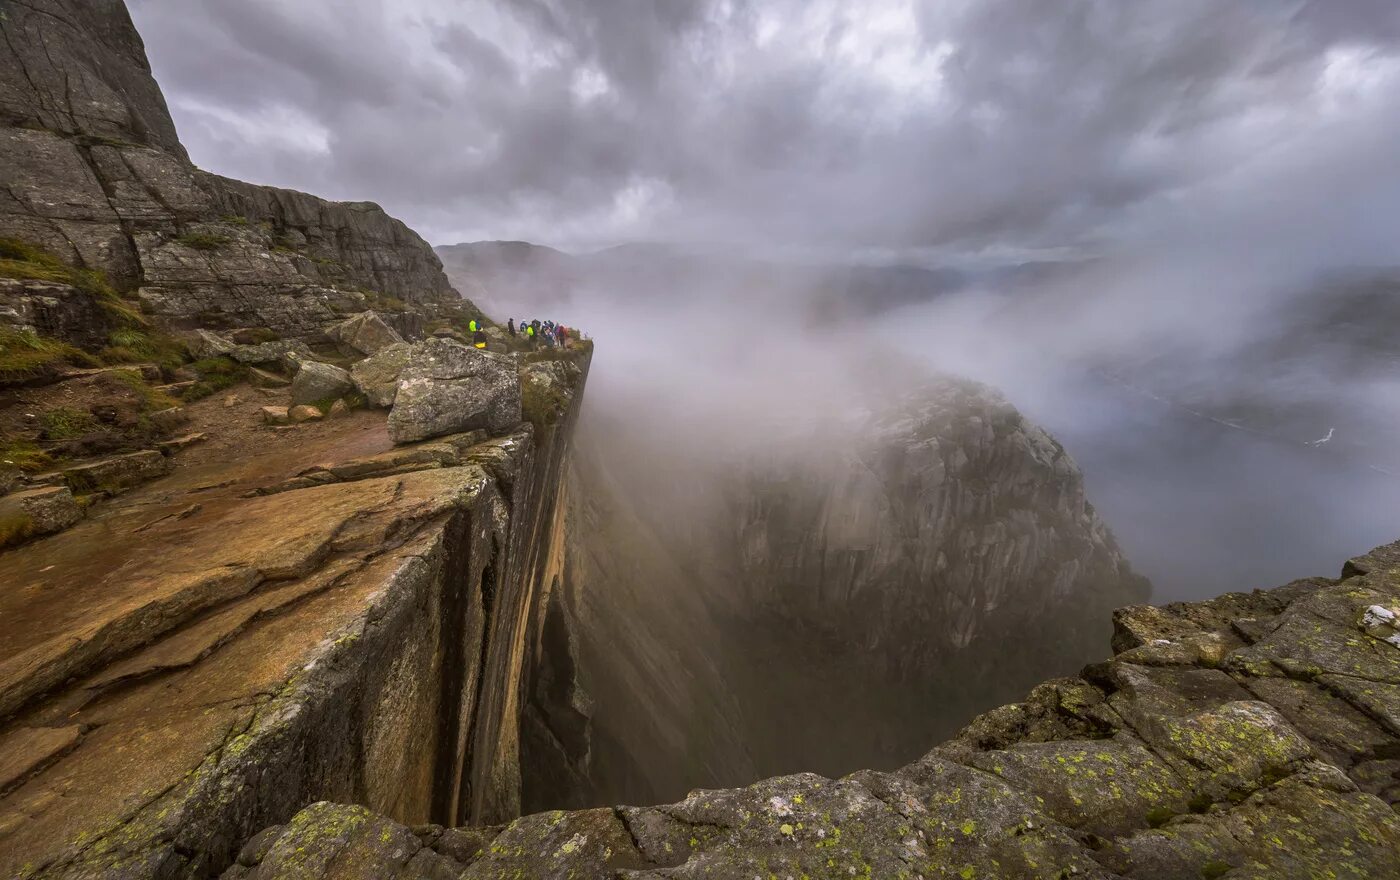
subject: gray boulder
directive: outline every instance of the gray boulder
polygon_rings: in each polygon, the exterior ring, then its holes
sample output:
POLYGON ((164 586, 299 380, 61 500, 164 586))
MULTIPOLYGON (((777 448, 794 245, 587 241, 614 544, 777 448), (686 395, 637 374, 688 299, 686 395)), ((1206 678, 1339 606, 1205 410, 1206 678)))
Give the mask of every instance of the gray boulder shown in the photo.
POLYGON ((393 405, 401 372, 406 368, 412 358, 414 347, 406 343, 399 343, 386 347, 375 354, 353 365, 350 374, 357 389, 372 406, 387 408, 393 405))
POLYGON ((314 356, 305 343, 299 339, 271 341, 257 345, 242 345, 234 347, 227 355, 240 363, 251 365, 275 363, 284 363, 287 358, 294 356, 294 359, 310 359, 314 356))
POLYGON ((319 401, 338 398, 348 393, 355 387, 350 375, 347 371, 329 364, 309 360, 303 361, 291 384, 291 407, 311 404, 319 401))
POLYGON ((404 342, 403 338, 376 313, 372 311, 367 311, 339 323, 334 324, 326 328, 326 334, 332 339, 364 355, 373 355, 392 345, 404 342))
POLYGON ((497 434, 511 430, 522 421, 521 384, 514 363, 508 358, 468 347, 449 339, 431 338, 414 346, 408 363, 399 376, 399 386, 388 421, 390 438, 397 443, 412 442, 442 435, 481 429, 497 434))
POLYGON ((189 348, 196 358, 204 359, 230 355, 238 346, 234 343, 217 334, 203 329, 195 330, 195 337, 189 344, 189 348))

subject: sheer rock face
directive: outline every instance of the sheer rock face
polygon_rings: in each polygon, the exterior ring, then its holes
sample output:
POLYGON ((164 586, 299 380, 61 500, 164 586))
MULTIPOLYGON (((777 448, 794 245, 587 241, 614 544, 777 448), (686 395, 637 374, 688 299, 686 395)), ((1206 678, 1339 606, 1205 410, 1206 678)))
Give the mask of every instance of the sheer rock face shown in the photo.
MULTIPOLYGON (((520 815, 522 717, 545 609, 560 575, 566 461, 587 367, 582 358, 560 422, 538 431, 519 420, 504 437, 473 432, 414 446, 392 445, 381 413, 354 412, 300 435, 270 432, 237 456, 210 455, 110 502, 68 531, 6 552, 0 582, 0 877, 191 877, 216 875, 235 861, 249 836, 318 800, 355 800, 400 822, 495 823, 520 815)), ((430 840, 448 856, 461 856, 476 837, 437 830, 430 840)), ((279 849, 265 836, 267 858, 307 858, 290 876, 337 865, 279 849)), ((423 843, 409 833, 400 843, 418 850, 423 843)))
POLYGON ((1310 579, 1272 590, 1228 594, 1208 602, 1123 608, 1115 617, 1117 655, 1074 678, 1046 681, 1020 702, 988 712, 919 760, 894 772, 861 771, 836 780, 808 773, 776 778, 738 789, 696 791, 671 806, 541 813, 498 827, 446 832, 429 826, 405 830, 354 807, 317 804, 260 840, 260 848, 225 876, 242 880, 285 876, 295 865, 308 877, 329 877, 330 851, 341 877, 414 877, 415 866, 443 864, 453 876, 647 880, 765 876, 880 877, 1131 878, 1135 880, 1290 877, 1391 878, 1400 875, 1400 648, 1365 632, 1369 609, 1400 607, 1399 543, 1349 563, 1342 580, 1310 579), (307 852, 317 860, 292 861, 307 852))
POLYGON ((333 203, 302 193, 244 183, 203 172, 189 164, 124 4, 112 0, 34 0, 6 5, 0 48, 0 197, 0 235, 36 243, 74 264, 105 271, 121 289, 138 289, 146 309, 191 326, 265 326, 281 332, 307 334, 386 297, 422 307, 458 301, 434 252, 418 235, 371 203, 333 203))
POLYGON ((871 660, 899 678, 936 673, 951 654, 1003 640, 1075 640, 1086 624, 1094 627, 1117 605, 1147 598, 1147 583, 1133 574, 1109 531, 1087 500, 1078 466, 1049 434, 1027 421, 994 390, 976 383, 950 379, 926 387, 872 418, 853 446, 832 446, 816 465, 794 467, 780 460, 764 467, 742 495, 739 532, 742 569, 750 602, 856 642, 871 660))
POLYGON ((803 770, 839 775, 863 766, 899 766, 985 709, 1013 698, 1047 675, 1069 674, 1101 654, 1113 608, 1147 598, 1147 583, 1131 572, 1107 528, 1087 502, 1079 470, 1057 443, 986 386, 946 378, 849 424, 791 428, 798 437, 761 433, 773 450, 723 465, 687 460, 661 443, 634 445, 635 428, 586 421, 580 432, 570 562, 562 587, 560 637, 550 644, 531 716, 525 803, 538 808, 668 800, 692 788, 736 785, 758 777, 803 770))

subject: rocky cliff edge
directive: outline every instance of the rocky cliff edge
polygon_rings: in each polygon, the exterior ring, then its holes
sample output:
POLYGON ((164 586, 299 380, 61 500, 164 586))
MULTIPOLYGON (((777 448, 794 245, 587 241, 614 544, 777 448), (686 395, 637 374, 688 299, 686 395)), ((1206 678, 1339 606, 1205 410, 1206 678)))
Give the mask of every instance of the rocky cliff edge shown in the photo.
POLYGON ((404 827, 361 807, 319 803, 249 840, 226 877, 235 880, 299 877, 627 878, 633 880, 672 878, 1166 878, 1400 878, 1400 635, 1400 546, 1399 542, 1350 561, 1337 581, 1317 578, 1198 603, 1126 607, 1115 614, 1114 658, 1086 668, 1079 678, 1045 681, 1021 702, 991 711, 913 764, 892 772, 864 771, 834 780, 806 773, 767 780, 742 789, 697 791, 671 806, 542 813, 490 828, 404 827))

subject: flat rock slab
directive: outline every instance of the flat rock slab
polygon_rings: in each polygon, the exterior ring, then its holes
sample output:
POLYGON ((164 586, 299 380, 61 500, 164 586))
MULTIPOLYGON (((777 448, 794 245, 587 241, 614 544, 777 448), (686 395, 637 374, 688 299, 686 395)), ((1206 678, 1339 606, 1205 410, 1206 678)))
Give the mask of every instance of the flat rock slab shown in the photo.
POLYGON ((81 737, 81 727, 76 724, 62 727, 22 727, 12 731, 0 739, 0 792, 5 791, 47 762, 63 754, 75 745, 81 737))

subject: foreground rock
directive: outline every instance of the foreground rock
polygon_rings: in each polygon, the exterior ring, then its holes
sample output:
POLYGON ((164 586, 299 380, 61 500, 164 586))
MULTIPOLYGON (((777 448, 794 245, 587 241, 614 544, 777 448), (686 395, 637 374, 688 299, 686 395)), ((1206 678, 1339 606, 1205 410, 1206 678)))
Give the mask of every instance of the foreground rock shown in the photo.
POLYGON ((509 431, 522 421, 521 383, 515 364, 511 359, 474 349, 449 339, 433 337, 414 345, 406 365, 398 375, 398 387, 388 421, 390 437, 397 443, 412 442, 438 436, 482 429, 498 435, 509 431))
MULTIPOLYGON (((0 571, 0 877, 156 877, 217 875, 235 861, 276 852, 245 844, 255 832, 318 800, 356 799, 403 822, 500 822, 520 814, 519 728, 528 668, 551 587, 558 580, 563 521, 558 509, 571 421, 538 438, 529 424, 495 440, 477 432, 411 448, 390 443, 382 414, 352 412, 314 432, 271 433, 231 461, 209 449, 162 480, 114 499, 62 534, 6 552, 0 571)), ((436 830, 422 838, 450 857, 466 851, 472 836, 436 830)), ((336 873, 346 865, 308 860, 336 873)))
POLYGON ((397 393, 400 375, 413 357, 414 347, 406 343, 389 345, 374 355, 357 362, 352 366, 351 375, 356 388, 372 406, 383 408, 392 407, 397 393))
POLYGON ((775 778, 742 789, 697 791, 671 806, 538 814, 498 827, 459 832, 450 848, 437 845, 446 832, 430 827, 409 830, 355 807, 316 804, 265 836, 229 878, 430 876, 564 878, 569 880, 781 877, 952 878, 1230 878, 1395 878, 1400 874, 1400 647, 1365 633, 1370 608, 1400 608, 1400 543, 1349 563, 1345 581, 1315 579, 1200 603, 1126 608, 1116 616, 1115 658, 1086 669, 1081 678, 1046 681, 1022 702, 991 711, 917 762, 891 773, 864 771, 836 780, 805 774, 775 778))
POLYGON ((29 538, 56 533, 71 526, 82 518, 82 512, 67 486, 53 486, 18 492, 0 497, 0 548, 18 543, 29 538))
POLYGON ((348 372, 336 366, 315 361, 302 362, 291 383, 291 403, 293 407, 338 399, 353 390, 354 385, 348 372))
POLYGON ((391 345, 403 343, 403 338, 373 311, 368 311, 326 328, 326 333, 330 338, 343 344, 359 354, 367 356, 375 354, 391 345))

